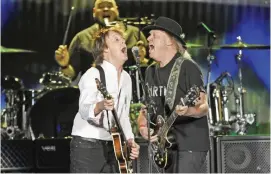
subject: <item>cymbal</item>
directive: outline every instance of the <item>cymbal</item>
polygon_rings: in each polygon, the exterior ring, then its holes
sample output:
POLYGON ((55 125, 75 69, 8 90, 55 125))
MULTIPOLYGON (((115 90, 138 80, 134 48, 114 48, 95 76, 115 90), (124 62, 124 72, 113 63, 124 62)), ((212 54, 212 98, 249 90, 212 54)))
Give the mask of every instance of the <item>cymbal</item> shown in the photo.
POLYGON ((270 49, 270 45, 266 45, 254 44, 249 44, 239 41, 232 44, 227 44, 218 46, 223 49, 270 49))
POLYGON ((3 53, 31 53, 36 51, 22 49, 14 48, 8 48, 1 46, 0 50, 2 54, 3 53))
POLYGON ((190 43, 186 43, 186 47, 189 48, 204 48, 204 46, 199 44, 190 43))

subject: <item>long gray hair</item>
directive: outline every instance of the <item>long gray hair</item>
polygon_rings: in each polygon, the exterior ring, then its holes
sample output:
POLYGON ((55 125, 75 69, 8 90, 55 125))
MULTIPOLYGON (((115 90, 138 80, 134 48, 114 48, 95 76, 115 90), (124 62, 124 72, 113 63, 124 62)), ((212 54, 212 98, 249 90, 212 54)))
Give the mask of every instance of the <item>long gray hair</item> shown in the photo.
POLYGON ((178 51, 179 51, 183 57, 183 58, 192 59, 191 55, 189 53, 185 47, 184 47, 180 41, 173 37, 173 38, 176 43, 177 52, 178 51))

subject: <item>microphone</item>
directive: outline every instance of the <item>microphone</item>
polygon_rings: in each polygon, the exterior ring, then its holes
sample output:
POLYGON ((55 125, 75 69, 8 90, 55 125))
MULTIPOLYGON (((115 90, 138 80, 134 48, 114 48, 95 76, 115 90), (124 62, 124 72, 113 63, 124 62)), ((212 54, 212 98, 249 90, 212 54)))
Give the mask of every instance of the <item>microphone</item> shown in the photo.
POLYGON ((135 46, 133 46, 131 50, 135 59, 135 60, 138 64, 140 59, 139 52, 139 47, 135 46))
POLYGON ((216 38, 216 34, 215 36, 214 31, 211 30, 205 23, 201 22, 197 25, 202 27, 214 38, 216 38))
POLYGON ((227 72, 223 72, 215 81, 214 83, 219 84, 217 83, 221 83, 221 82, 226 76, 230 76, 231 75, 227 72))

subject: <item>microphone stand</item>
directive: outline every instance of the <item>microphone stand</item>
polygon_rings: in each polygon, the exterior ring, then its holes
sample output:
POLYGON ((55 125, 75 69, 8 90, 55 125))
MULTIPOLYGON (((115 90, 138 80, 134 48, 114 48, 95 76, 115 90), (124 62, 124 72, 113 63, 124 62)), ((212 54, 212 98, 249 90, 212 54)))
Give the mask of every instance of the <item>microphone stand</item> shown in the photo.
MULTIPOLYGON (((208 32, 208 39, 207 43, 208 49, 208 54, 207 58, 208 64, 207 81, 207 92, 209 108, 209 117, 208 115, 210 126, 213 126, 214 122, 213 123, 212 110, 210 106, 211 104, 210 97, 211 97, 210 90, 210 84, 211 70, 211 66, 214 60, 215 60, 215 56, 213 54, 213 50, 212 48, 214 41, 216 38, 213 32, 211 31, 212 32, 208 32)), ((213 134, 213 132, 210 133, 213 134)))
POLYGON ((139 74, 140 83, 142 87, 143 95, 142 100, 145 104, 147 108, 147 118, 148 136, 148 156, 149 158, 148 163, 149 169, 148 173, 152 173, 152 151, 150 137, 151 137, 150 134, 150 112, 154 111, 154 107, 153 104, 154 104, 150 98, 148 91, 148 89, 143 77, 142 72, 140 66, 140 58, 138 57, 136 57, 136 62, 137 70, 139 74))

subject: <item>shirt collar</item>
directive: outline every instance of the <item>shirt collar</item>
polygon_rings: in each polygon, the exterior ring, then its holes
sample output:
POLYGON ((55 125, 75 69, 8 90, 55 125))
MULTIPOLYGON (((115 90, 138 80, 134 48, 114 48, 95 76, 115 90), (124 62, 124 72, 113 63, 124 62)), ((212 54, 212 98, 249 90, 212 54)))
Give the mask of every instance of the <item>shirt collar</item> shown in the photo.
POLYGON ((117 68, 111 63, 105 60, 104 59, 102 64, 104 68, 111 70, 115 70, 117 73, 117 68))
POLYGON ((109 62, 105 60, 104 59, 102 64, 105 68, 114 69, 116 70, 116 67, 112 64, 109 62))
MULTIPOLYGON (((103 62, 101 66, 102 66, 104 70, 108 72, 108 75, 109 73, 111 77, 116 77, 117 79, 118 73, 117 68, 111 63, 105 60, 103 60, 103 62)), ((120 80, 120 85, 121 87, 124 79, 123 78, 124 72, 122 69, 120 80)))

